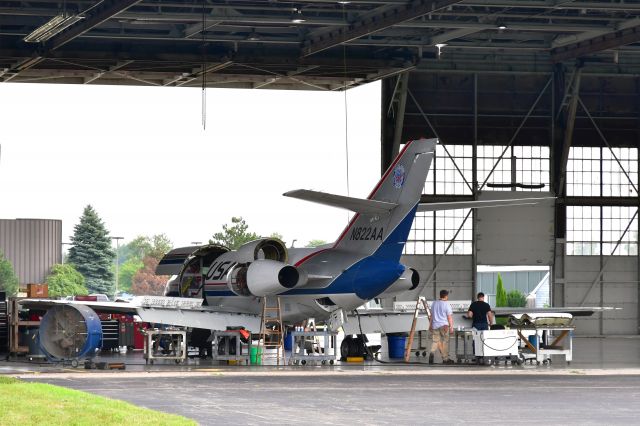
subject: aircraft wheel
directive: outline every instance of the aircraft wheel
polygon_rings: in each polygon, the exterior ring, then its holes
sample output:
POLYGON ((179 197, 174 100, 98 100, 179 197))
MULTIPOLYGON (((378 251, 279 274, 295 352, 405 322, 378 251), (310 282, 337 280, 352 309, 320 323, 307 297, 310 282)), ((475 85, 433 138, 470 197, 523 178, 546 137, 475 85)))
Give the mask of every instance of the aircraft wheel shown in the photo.
POLYGON ((326 360, 322 360, 321 363, 322 365, 326 365, 326 360))
POLYGON ((330 365, 334 365, 334 360, 331 360, 329 361, 330 365))
POLYGON ((301 364, 304 365, 306 365, 307 361, 306 363, 306 360, 301 360, 301 364))

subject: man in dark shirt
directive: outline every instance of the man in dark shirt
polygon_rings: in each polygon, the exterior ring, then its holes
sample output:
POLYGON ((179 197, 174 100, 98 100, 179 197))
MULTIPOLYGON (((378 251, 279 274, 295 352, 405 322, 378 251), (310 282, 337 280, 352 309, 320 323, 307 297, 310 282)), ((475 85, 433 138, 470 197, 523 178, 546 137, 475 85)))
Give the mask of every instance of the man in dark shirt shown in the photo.
POLYGON ((481 292, 477 294, 477 301, 473 302, 470 306, 468 310, 467 316, 473 319, 472 326, 478 330, 488 330, 490 325, 493 321, 493 313, 489 304, 484 301, 485 294, 481 292))

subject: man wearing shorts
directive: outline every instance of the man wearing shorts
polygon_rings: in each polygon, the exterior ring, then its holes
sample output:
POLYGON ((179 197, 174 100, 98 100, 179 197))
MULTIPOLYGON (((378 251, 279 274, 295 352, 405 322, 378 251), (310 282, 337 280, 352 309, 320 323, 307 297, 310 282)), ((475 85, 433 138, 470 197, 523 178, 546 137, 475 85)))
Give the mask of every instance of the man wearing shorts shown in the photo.
POLYGON ((443 360, 443 364, 454 364, 453 360, 449 359, 449 337, 453 330, 453 321, 452 310, 448 302, 448 290, 440 290, 440 299, 432 304, 429 331, 430 329, 432 340, 432 344, 429 357, 429 364, 433 364, 435 351, 439 350, 443 360))

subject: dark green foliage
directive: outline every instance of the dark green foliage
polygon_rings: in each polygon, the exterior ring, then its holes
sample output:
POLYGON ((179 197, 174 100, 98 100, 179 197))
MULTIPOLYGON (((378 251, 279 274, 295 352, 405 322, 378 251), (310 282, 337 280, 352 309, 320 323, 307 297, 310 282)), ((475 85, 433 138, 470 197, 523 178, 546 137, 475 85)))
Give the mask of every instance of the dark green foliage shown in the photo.
POLYGON ((111 239, 103 221, 89 204, 84 210, 79 223, 74 228, 74 234, 71 239, 73 244, 69 252, 69 262, 84 276, 86 286, 90 293, 100 293, 112 295, 114 291, 114 275, 111 267, 114 261, 115 253, 111 246, 111 239))
POLYGON ((506 294, 507 300, 507 305, 505 306, 512 307, 526 307, 526 297, 523 293, 518 290, 511 290, 506 294))
POLYGON ((496 307, 506 307, 508 306, 507 301, 507 294, 503 284, 502 278, 499 272, 497 275, 496 302, 496 304, 495 302, 496 307))
POLYGON ((223 245, 233 250, 234 250, 246 243, 260 238, 260 236, 252 232, 248 232, 248 226, 242 217, 232 217, 232 225, 223 225, 223 231, 215 233, 209 242, 223 245))
POLYGON ((15 274, 12 263, 4 257, 4 253, 0 252, 0 291, 5 291, 8 296, 16 296, 19 286, 19 282, 17 277, 15 274))
POLYGON ((47 277, 46 281, 48 285, 48 292, 50 297, 59 297, 77 295, 84 295, 88 294, 84 278, 71 264, 56 264, 51 269, 51 274, 47 277))

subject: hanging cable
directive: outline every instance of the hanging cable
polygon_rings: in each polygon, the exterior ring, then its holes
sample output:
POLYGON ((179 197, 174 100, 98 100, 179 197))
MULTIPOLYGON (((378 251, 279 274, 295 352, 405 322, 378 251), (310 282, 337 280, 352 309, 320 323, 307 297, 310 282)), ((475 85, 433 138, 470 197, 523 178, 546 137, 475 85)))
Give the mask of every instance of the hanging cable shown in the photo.
MULTIPOLYGON (((346 165, 346 182, 347 196, 350 196, 350 186, 349 163, 348 129, 348 114, 347 91, 347 70, 346 47, 346 43, 343 42, 342 46, 343 48, 343 84, 344 102, 345 143, 346 165)), ((344 22, 347 23, 347 17, 345 3, 342 3, 343 17, 344 22)), ((350 214, 347 210, 347 224, 351 219, 350 214)))
POLYGON ((201 33, 202 45, 202 89, 201 106, 202 122, 203 130, 206 130, 206 75, 207 71, 206 50, 206 39, 205 35, 206 25, 206 21, 205 4, 206 0, 202 0, 202 29, 201 33))

